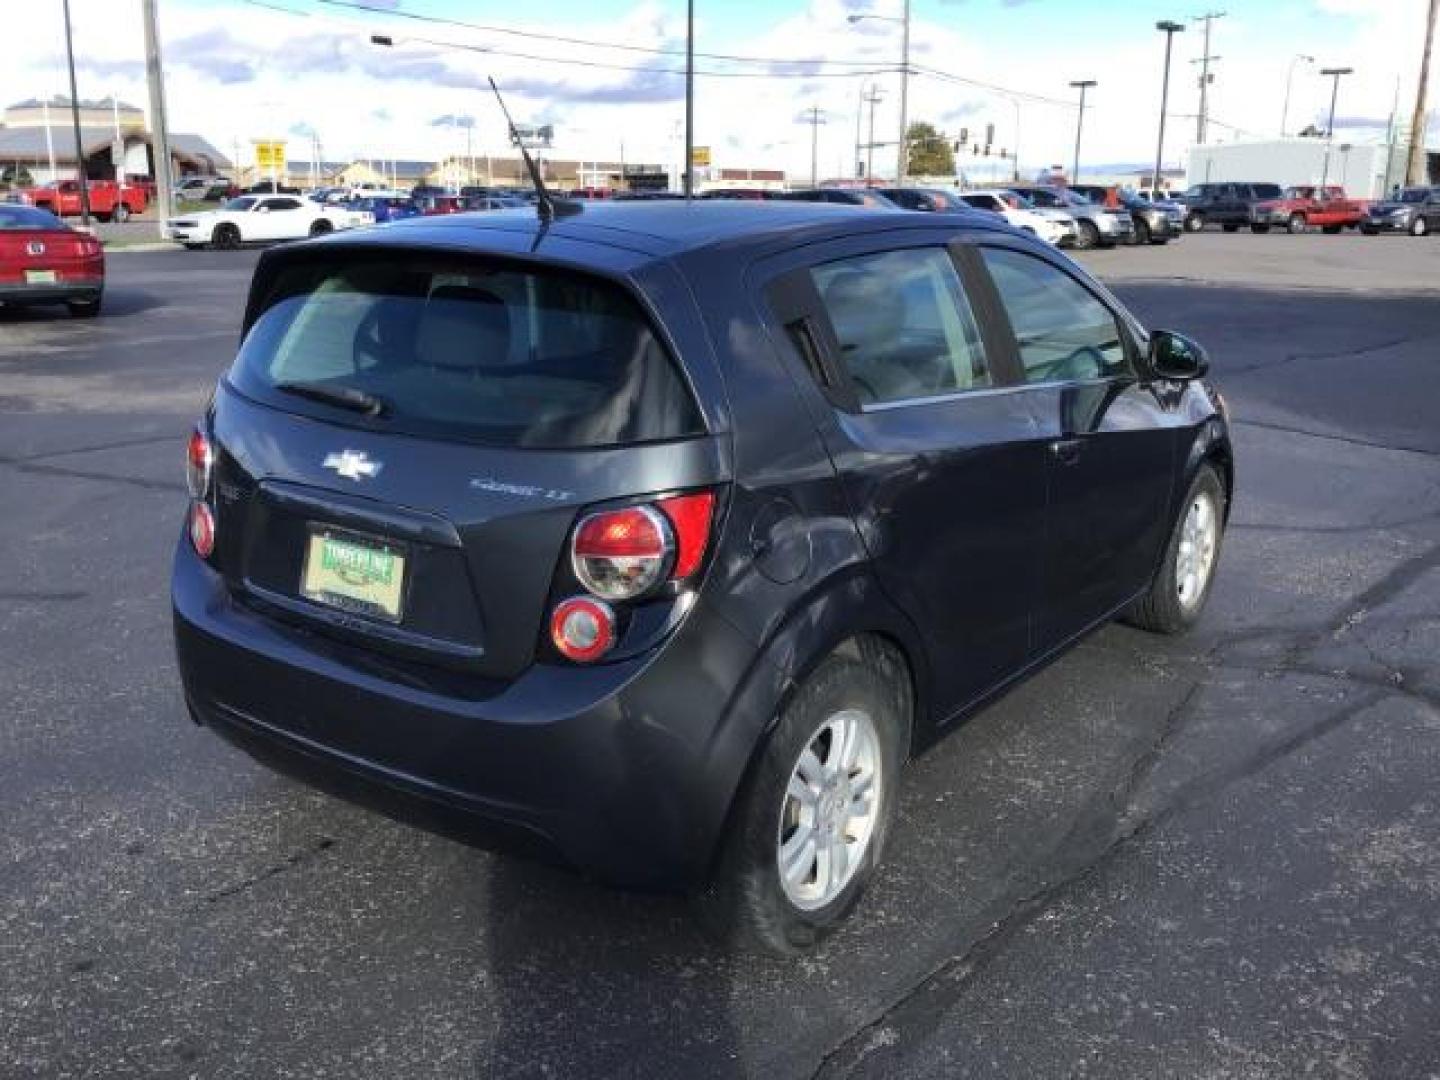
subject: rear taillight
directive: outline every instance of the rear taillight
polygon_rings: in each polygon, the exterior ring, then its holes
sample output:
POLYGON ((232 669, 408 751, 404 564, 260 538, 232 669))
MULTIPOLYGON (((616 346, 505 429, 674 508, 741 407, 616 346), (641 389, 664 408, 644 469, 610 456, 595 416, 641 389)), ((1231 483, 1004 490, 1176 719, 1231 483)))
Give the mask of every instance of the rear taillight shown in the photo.
POLYGON ((577 578, 588 591, 605 600, 629 600, 645 594, 662 580, 674 547, 671 528, 666 518, 647 505, 593 514, 582 520, 572 539, 572 564, 577 578))
POLYGON ((552 615, 550 627, 552 641, 558 651, 568 659, 581 663, 597 660, 610 650, 616 640, 615 617, 611 608, 601 601, 586 597, 571 597, 557 605, 552 615))
POLYGON ((193 499, 203 499, 209 494, 214 461, 213 449, 209 439, 200 428, 196 427, 192 432, 187 442, 186 463, 186 480, 188 492, 193 499))
POLYGON ((591 662, 604 656, 617 640, 617 615, 606 602, 639 601, 659 591, 663 584, 685 582, 702 568, 709 543, 716 504, 715 491, 702 491, 659 499, 655 502, 593 513, 581 519, 571 538, 571 564, 576 579, 592 597, 572 597, 559 603, 551 614, 551 639, 560 654, 576 662, 591 662))
POLYGON ((194 549, 201 558, 208 559, 213 552, 215 543, 215 520, 213 512, 205 501, 193 500, 190 506, 187 525, 189 536, 194 549))

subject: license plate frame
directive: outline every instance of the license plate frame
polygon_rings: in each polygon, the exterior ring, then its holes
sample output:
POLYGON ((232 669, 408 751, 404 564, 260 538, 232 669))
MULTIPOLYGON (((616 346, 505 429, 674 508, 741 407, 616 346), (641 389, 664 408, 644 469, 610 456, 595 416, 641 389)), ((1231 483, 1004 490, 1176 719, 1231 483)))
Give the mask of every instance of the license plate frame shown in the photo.
POLYGON ((299 586, 300 596, 326 608, 367 617, 391 624, 400 624, 404 618, 411 567, 411 551, 407 545, 381 537, 364 534, 322 523, 310 523, 306 530, 299 586))
POLYGON ((51 285, 58 284, 58 272, 52 269, 26 269, 24 272, 26 285, 51 285))

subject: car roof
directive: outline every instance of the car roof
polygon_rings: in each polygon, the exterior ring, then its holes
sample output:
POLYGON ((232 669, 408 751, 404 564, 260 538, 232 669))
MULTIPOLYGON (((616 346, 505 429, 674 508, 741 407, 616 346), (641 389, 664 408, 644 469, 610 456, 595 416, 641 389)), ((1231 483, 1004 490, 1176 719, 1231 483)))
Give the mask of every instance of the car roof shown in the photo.
MULTIPOLYGON (((801 201, 718 200, 590 201, 577 213, 559 217, 546 229, 533 208, 411 219, 386 226, 384 230, 336 234, 321 241, 327 244, 406 245, 419 244, 451 248, 484 247, 489 235, 518 233, 531 239, 531 250, 543 255, 548 239, 580 241, 655 257, 673 257, 713 246, 750 247, 756 251, 779 246, 791 246, 838 237, 908 228, 935 228, 933 217, 904 210, 801 201)), ((988 218, 976 212, 973 219, 976 226, 994 227, 988 218)))

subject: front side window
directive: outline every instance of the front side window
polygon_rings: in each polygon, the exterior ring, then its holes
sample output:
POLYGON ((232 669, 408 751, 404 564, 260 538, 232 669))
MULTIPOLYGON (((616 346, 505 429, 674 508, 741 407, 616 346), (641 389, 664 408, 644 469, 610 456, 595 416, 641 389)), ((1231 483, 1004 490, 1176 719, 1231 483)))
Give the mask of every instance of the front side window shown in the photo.
POLYGON ((1021 252, 982 246, 981 254, 999 293, 1017 340, 1026 383, 1098 379, 1120 374, 1126 370, 1125 347, 1117 321, 1109 308, 1076 280, 1045 261, 1021 252))
POLYGON ((977 322, 949 253, 940 247, 892 251, 833 262, 812 268, 811 275, 833 327, 844 366, 854 384, 862 407, 946 395, 993 385, 977 322))

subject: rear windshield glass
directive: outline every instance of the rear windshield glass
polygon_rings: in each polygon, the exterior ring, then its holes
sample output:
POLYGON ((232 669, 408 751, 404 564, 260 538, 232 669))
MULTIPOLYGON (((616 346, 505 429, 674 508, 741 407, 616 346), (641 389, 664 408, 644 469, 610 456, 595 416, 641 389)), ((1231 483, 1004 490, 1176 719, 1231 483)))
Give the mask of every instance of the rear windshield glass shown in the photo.
POLYGON ((1282 189, 1276 184, 1258 183, 1251 186, 1254 193, 1258 198, 1267 199, 1276 199, 1282 197, 1282 189))
POLYGON ((231 379, 242 392, 288 410, 321 415, 340 423, 511 446, 546 448, 596 447, 661 440, 702 433, 703 428, 690 391, 635 300, 620 287, 596 278, 558 270, 415 258, 381 261, 350 256, 344 264, 301 264, 282 271, 264 311, 249 330, 232 370, 231 379))

